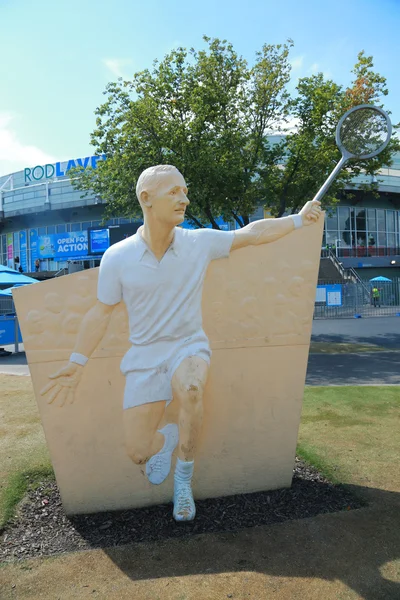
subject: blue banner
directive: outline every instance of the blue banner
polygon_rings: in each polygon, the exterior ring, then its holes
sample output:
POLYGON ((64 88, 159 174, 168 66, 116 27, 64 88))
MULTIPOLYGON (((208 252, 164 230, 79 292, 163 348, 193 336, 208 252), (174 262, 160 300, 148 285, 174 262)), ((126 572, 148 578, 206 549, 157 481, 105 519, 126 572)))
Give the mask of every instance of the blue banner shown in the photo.
POLYGON ((35 262, 38 257, 38 250, 37 246, 38 238, 38 233, 37 229, 31 229, 30 232, 30 242, 29 240, 30 248, 30 262, 29 271, 34 273, 35 269, 35 262))
POLYGON ((70 232, 54 234, 50 234, 38 237, 38 255, 39 259, 49 258, 54 259, 65 260, 70 258, 74 258, 78 256, 87 256, 88 250, 88 244, 87 231, 78 231, 76 232, 70 232))
MULTIPOLYGON (((0 346, 10 345, 15 343, 15 319, 12 317, 8 317, 0 316, 0 346)), ((22 342, 21 332, 18 327, 18 341, 22 342)))
POLYGON ((21 231, 20 231, 19 235, 20 251, 20 264, 24 273, 28 272, 28 266, 27 243, 27 234, 25 230, 21 231))

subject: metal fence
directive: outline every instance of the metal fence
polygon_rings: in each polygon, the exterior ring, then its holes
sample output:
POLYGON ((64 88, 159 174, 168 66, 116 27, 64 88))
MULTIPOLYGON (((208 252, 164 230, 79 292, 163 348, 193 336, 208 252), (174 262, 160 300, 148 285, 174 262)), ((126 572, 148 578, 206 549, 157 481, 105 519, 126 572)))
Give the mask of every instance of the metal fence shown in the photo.
POLYGON ((13 299, 10 295, 10 297, 0 296, 0 315, 10 315, 15 314, 15 309, 13 299))
POLYGON ((400 278, 389 281, 379 281, 375 282, 365 281, 318 281, 314 314, 314 318, 338 318, 353 317, 357 318, 383 316, 400 316, 400 278), (378 296, 372 292, 375 286, 378 290, 378 296))

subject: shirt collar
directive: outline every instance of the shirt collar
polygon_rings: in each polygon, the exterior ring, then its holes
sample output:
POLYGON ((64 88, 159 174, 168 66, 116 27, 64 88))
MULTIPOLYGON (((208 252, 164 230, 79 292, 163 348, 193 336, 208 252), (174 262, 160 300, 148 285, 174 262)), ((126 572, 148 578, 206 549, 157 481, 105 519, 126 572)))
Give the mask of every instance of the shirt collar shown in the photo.
MULTIPOLYGON (((141 232, 143 225, 137 230, 136 237, 136 250, 137 260, 141 261, 143 257, 146 252, 152 254, 147 244, 143 238, 141 232)), ((173 240, 167 251, 171 250, 176 256, 179 256, 181 232, 182 234, 182 230, 176 226, 173 240)))

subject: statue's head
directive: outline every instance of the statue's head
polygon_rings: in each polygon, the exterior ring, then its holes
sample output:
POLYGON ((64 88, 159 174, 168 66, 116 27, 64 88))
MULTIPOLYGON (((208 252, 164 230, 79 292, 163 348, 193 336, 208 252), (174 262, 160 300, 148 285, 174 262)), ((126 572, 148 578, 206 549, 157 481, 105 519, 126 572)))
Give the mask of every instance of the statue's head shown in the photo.
POLYGON ((174 226, 181 224, 184 221, 186 208, 189 203, 187 196, 188 191, 184 178, 175 166, 167 165, 158 165, 149 168, 142 172, 138 180, 136 188, 136 194, 143 211, 145 219, 152 221, 157 221, 174 226))

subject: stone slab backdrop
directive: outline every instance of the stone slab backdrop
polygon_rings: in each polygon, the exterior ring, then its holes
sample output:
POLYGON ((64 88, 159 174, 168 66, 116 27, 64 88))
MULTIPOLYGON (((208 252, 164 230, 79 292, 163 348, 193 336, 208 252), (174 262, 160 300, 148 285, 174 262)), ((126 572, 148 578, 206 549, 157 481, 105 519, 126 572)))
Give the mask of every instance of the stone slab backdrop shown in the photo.
MULTIPOLYGON (((195 499, 288 487, 291 483, 308 357, 322 236, 323 222, 322 217, 316 225, 302 228, 271 244, 237 250, 229 258, 211 262, 206 278, 203 296, 203 322, 213 351, 209 378, 204 399, 204 421, 198 448, 193 486, 195 499)), ((82 379, 75 393, 75 401, 62 407, 47 402, 40 392, 49 382, 48 377, 66 363, 73 349, 80 324, 85 314, 95 304, 98 269, 92 269, 14 290, 14 298, 37 401, 45 434, 62 499, 67 515, 136 507, 169 502, 173 492, 173 469, 164 483, 158 486, 148 483, 143 466, 133 464, 125 451, 122 424, 124 379, 119 368, 122 357, 129 347, 127 314, 123 302, 114 309, 107 332, 85 367, 82 379)), ((177 421, 177 406, 174 400, 166 410, 166 422, 177 421)))

